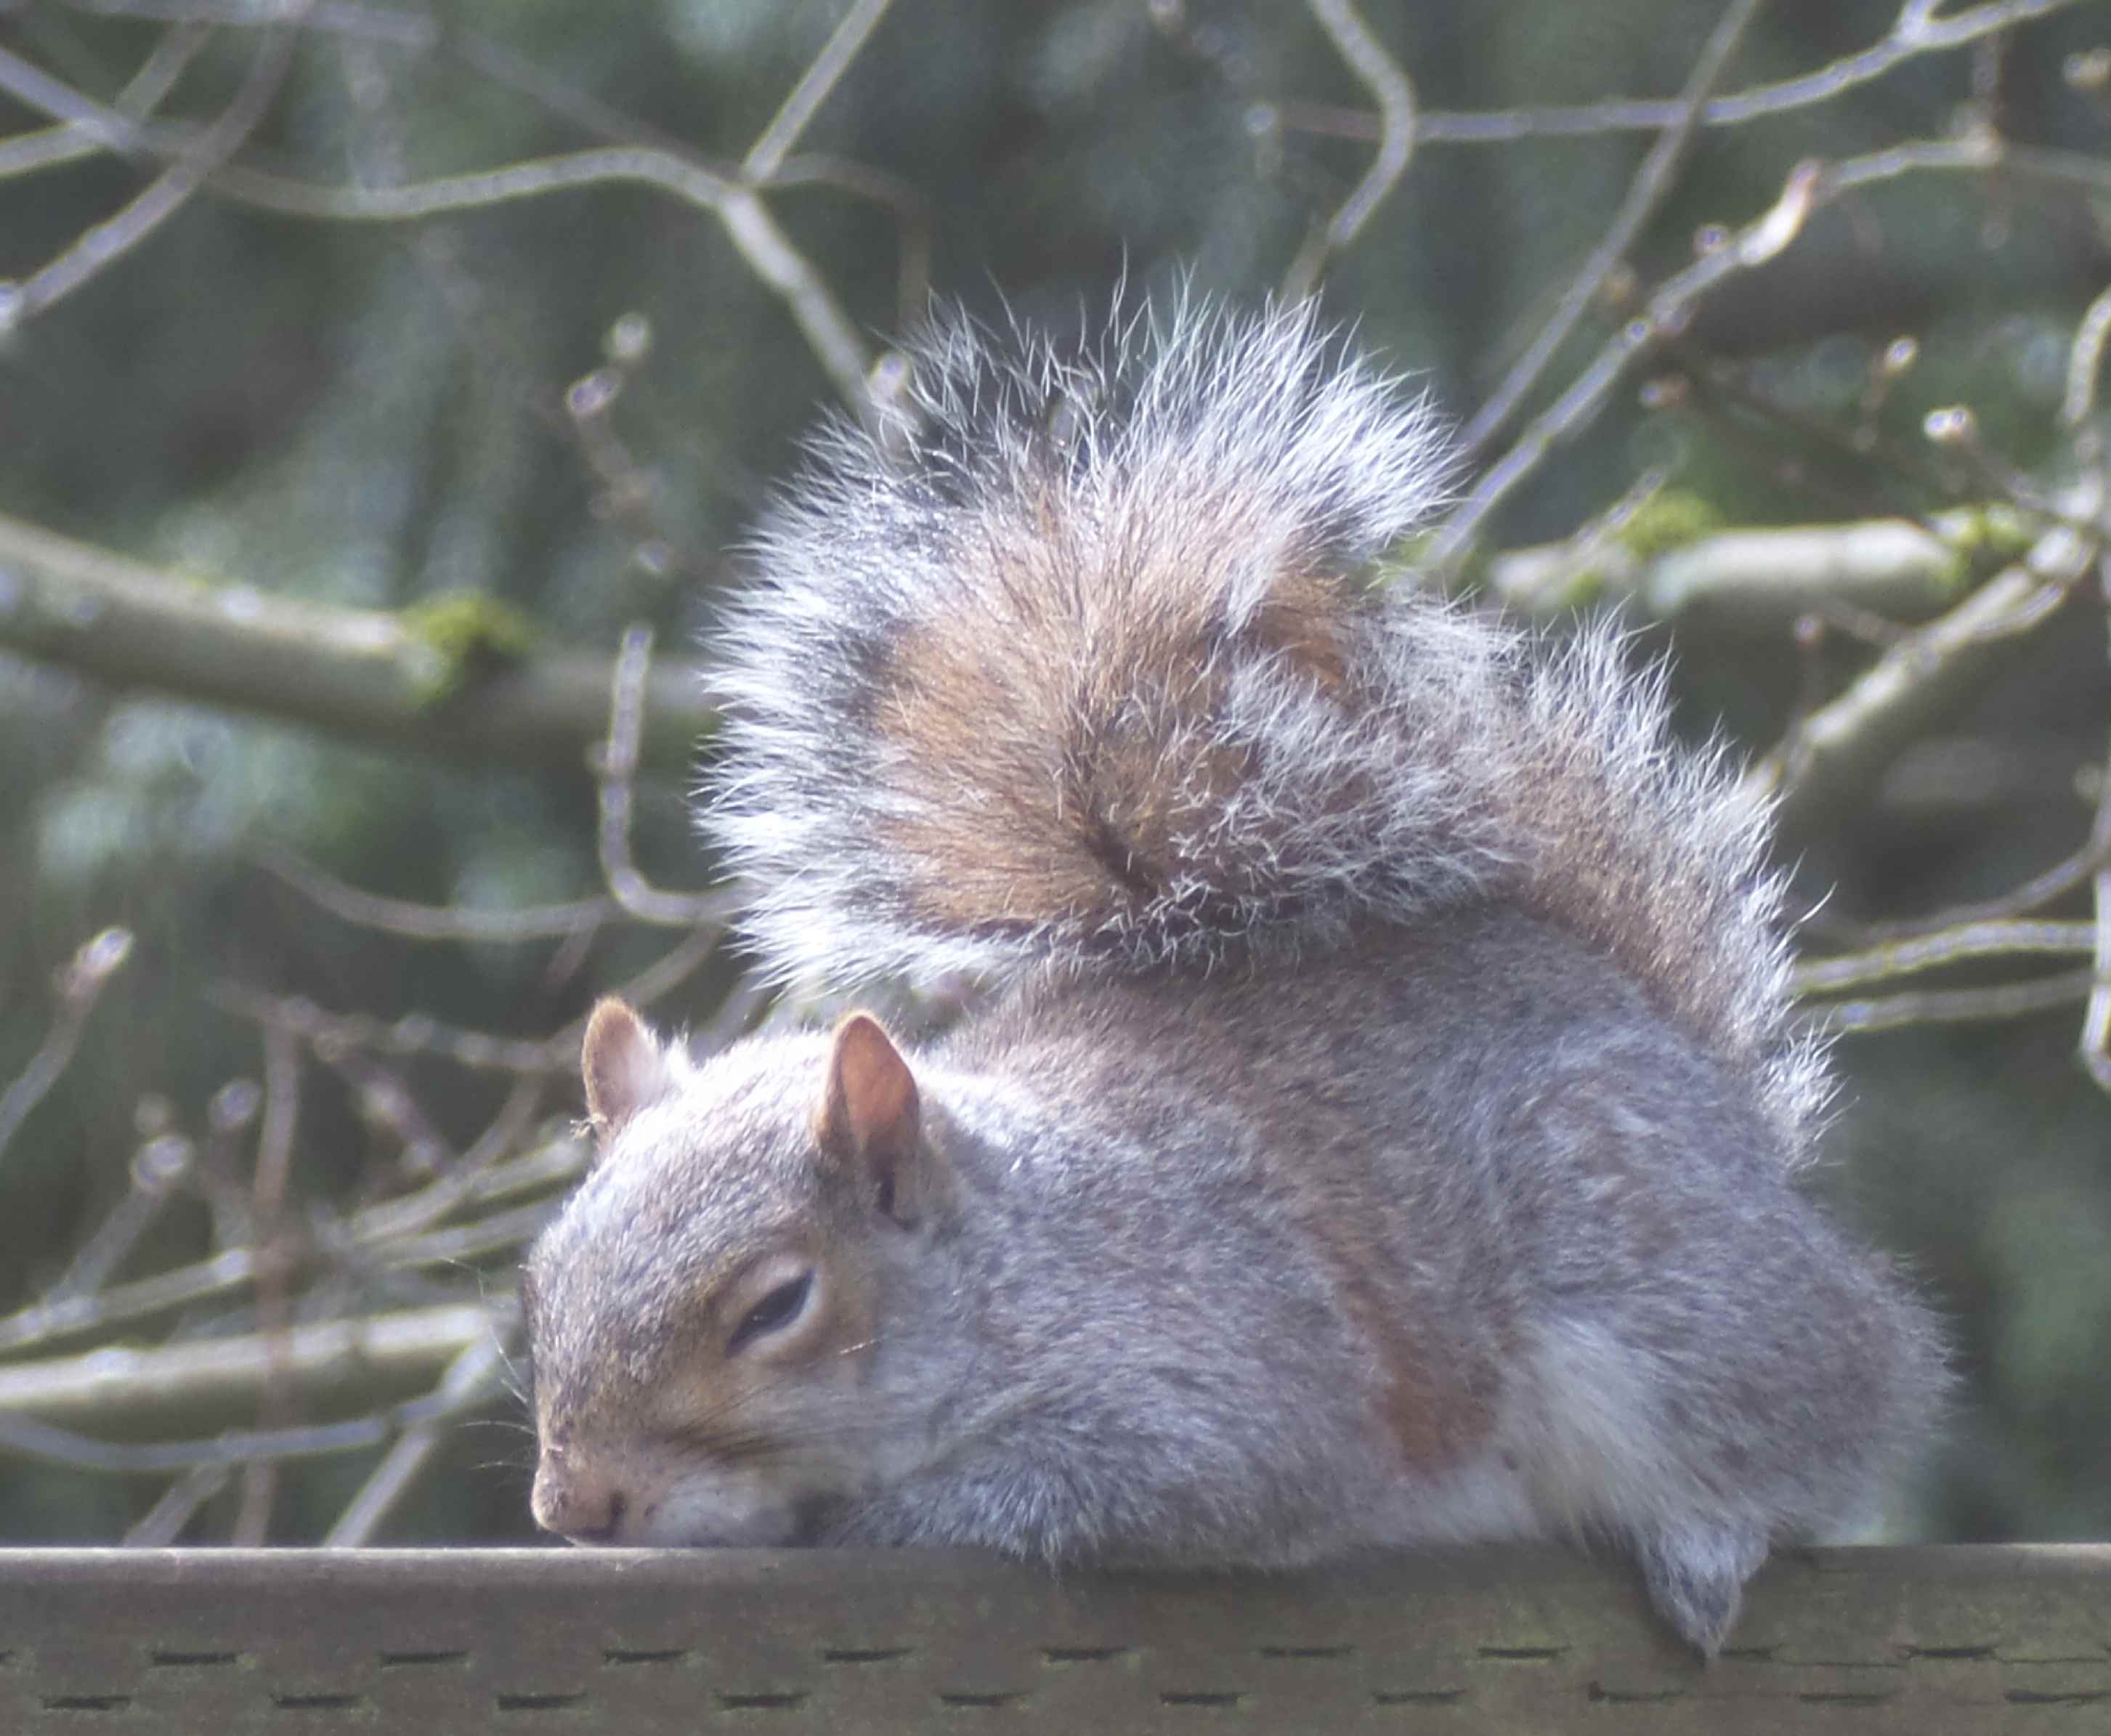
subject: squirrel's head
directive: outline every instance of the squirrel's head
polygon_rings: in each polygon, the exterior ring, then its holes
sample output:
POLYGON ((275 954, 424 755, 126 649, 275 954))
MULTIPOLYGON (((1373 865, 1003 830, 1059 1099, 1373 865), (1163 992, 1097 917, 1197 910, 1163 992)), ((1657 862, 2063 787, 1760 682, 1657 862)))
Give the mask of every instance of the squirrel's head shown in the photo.
POLYGON ((877 1380, 887 1277, 948 1218, 952 1185, 908 1064, 875 1018, 853 1013, 833 1032, 751 1039, 701 1064, 654 1037, 629 1006, 611 999, 596 1008, 584 1037, 583 1070, 597 1158, 593 1172, 531 1251, 523 1279, 540 1454, 531 1503, 538 1524, 583 1543, 777 1545, 815 1539, 847 1499, 908 1467, 897 1462, 913 1435, 877 1380))

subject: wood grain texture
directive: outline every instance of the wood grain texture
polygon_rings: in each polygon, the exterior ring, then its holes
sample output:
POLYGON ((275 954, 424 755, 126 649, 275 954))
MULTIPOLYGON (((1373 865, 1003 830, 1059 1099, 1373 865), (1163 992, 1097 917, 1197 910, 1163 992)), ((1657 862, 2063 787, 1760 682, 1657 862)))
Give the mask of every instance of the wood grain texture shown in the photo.
POLYGON ((1618 1572, 1558 1552, 1519 1549, 1395 1558, 1319 1575, 1212 1579, 1048 1575, 983 1557, 929 1552, 0 1551, 0 1730, 28 1736, 131 1729, 189 1736, 352 1729, 452 1733, 617 1730, 629 1736, 718 1729, 776 1732, 983 1731, 1618 1732, 1653 1736, 1771 1736, 1778 1731, 1943 1736, 2111 1731, 2111 1545, 1812 1550, 1780 1556, 1759 1576, 1730 1652, 1706 1668, 1664 1638, 1618 1572))

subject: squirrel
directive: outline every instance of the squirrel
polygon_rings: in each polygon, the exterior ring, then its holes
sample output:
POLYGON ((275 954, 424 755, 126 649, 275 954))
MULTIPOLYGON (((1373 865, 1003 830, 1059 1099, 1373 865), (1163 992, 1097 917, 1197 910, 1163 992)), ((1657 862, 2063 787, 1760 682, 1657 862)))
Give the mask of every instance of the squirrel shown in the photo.
POLYGON ((756 537, 757 583, 729 608, 722 760, 701 824, 755 890, 747 934, 775 978, 976 980, 990 998, 946 1036, 911 1045, 863 1011, 828 1030, 753 1035, 699 1061, 614 999, 595 1009, 583 1045, 594 1167, 530 1252, 522 1282, 540 1453, 531 1506, 543 1527, 588 1543, 974 1545, 1056 1564, 1286 1568, 1375 1548, 1548 1537, 1626 1552, 1670 1627, 1712 1657, 1771 1544, 1852 1524, 1934 1426, 1949 1379, 1938 1330, 1906 1283, 1800 1190, 1832 1088, 1823 1048, 1793 1021, 1768 812, 1741 795, 1724 755, 1674 741, 1661 676, 1629 671, 1618 624, 1585 624, 1555 645, 1381 573, 1443 493, 1450 462, 1435 415, 1299 308, 1244 315, 1187 302, 1065 345, 942 318, 912 358, 910 410, 884 428, 830 424, 756 537))

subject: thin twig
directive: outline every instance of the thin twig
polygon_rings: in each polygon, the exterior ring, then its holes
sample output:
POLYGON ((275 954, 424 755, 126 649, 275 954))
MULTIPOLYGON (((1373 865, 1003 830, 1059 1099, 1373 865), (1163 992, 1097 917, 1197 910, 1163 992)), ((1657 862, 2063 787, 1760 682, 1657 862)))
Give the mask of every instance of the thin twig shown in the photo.
MULTIPOLYGON (((426 1469, 444 1436, 443 1419, 434 1418, 415 1424, 398 1437, 322 1539, 321 1548, 363 1548, 426 1469)), ((434 1390, 434 1396, 449 1408, 449 1420, 505 1394, 507 1360, 502 1340, 495 1330, 458 1354, 434 1390)))
POLYGON ((440 36, 439 25, 423 12, 362 3, 356 0, 316 0, 314 5, 293 10, 280 0, 67 0, 73 9, 98 16, 197 23, 230 27, 288 25, 320 33, 350 35, 413 49, 429 48, 440 36))
POLYGON ((510 1254, 532 1242, 550 1220, 561 1202, 555 1198, 546 1198, 458 1225, 404 1238, 381 1250, 381 1258, 393 1267, 466 1267, 497 1254, 510 1254))
POLYGON ((2096 296, 2080 322, 2072 347, 2060 414, 2061 423, 2070 430, 2081 430, 2094 412, 2104 351, 2111 335, 2111 288, 2096 296))
POLYGON ((122 1545, 129 1548, 163 1548, 175 1543, 198 1510, 223 1491, 233 1475, 233 1466, 210 1463, 194 1466, 179 1475, 151 1510, 123 1534, 122 1545))
POLYGON ((1821 1004, 1812 1009, 1811 1022, 1820 1030, 1836 1034, 1869 1032, 1920 1024, 1977 1022, 2026 1017, 2087 1000, 2095 981, 2094 969, 2083 969, 2026 982, 1980 988, 1927 990, 1865 1000, 1821 1004))
MULTIPOLYGON (((860 415, 868 413, 869 347, 824 282, 775 222, 754 189, 674 152, 649 147, 617 146, 517 163, 494 170, 446 177, 395 188, 325 187, 220 161, 239 141, 236 122, 253 123, 245 92, 214 126, 188 141, 170 175, 187 181, 190 167, 217 165, 206 181, 215 193, 279 215, 351 222, 420 220, 582 188, 632 183, 649 186, 714 215, 753 272, 783 300, 843 401, 860 415)), ((112 150, 161 152, 164 144, 131 120, 0 49, 0 88, 40 111, 89 129, 112 150)), ((291 31, 274 34, 275 44, 288 41, 291 31)))
MULTIPOLYGON (((417 1192, 365 1208, 355 1220, 354 1237, 362 1245, 382 1245, 395 1237, 426 1228, 444 1218, 459 1204, 473 1199, 494 1167, 503 1162, 527 1135, 542 1105, 546 1081, 531 1077, 518 1080, 497 1113, 469 1149, 417 1192)), ((569 1173, 569 1163, 559 1172, 569 1173)))
POLYGON ((479 909, 456 905, 431 905, 387 897, 354 887, 285 850, 267 848, 256 853, 257 864, 321 909, 347 922, 416 941, 508 944, 565 938, 593 931, 624 913, 615 900, 606 895, 509 909, 479 909))
POLYGON ((207 1102, 206 1135, 192 1174, 211 1212, 216 1247, 222 1249, 247 1245, 255 1237, 249 1190, 240 1183, 238 1152, 247 1149, 248 1134, 262 1108, 262 1088, 253 1080, 237 1078, 223 1084, 207 1102))
MULTIPOLYGON (((1823 463, 1810 469, 1876 472, 1907 492, 1886 497, 1895 502, 1890 510, 1904 512, 1930 495, 1941 499, 1957 492, 1939 466, 1931 463, 1925 441, 1909 446, 1900 441, 1858 441, 1853 430, 1781 401, 1751 384, 1746 369, 1725 362, 1700 348, 1687 333, 1666 341, 1665 350, 1705 399, 1724 401, 1720 426, 1736 427, 1727 411, 1739 410, 1822 449, 1823 463)), ((1806 474, 1806 485, 1819 478, 1806 474)))
POLYGON ((1282 293, 1286 301, 1300 301, 1313 291, 1329 256, 1346 250, 1407 170, 1414 146, 1416 107, 1412 84, 1405 71, 1377 39, 1350 0, 1307 0, 1310 11, 1351 71, 1370 89, 1380 106, 1378 148, 1369 168, 1327 224, 1305 247, 1287 274, 1282 293))
POLYGON ((1461 443, 1469 451, 1478 451, 1494 437, 1514 415, 1668 194, 1687 150, 1700 114, 1764 0, 1732 0, 1696 62, 1678 102, 1677 119, 1660 134, 1644 159, 1612 223, 1559 299, 1555 311, 1461 434, 1461 443))
MULTIPOLYGON (((2084 1064, 2100 1089, 2111 1093, 2111 759, 2107 759, 2106 773, 2101 780, 2088 848, 2101 865, 2091 878, 2095 972, 2079 1038, 2079 1052, 2084 1064)), ((2107 605, 2111 605, 2111 557, 2100 560, 2100 591, 2107 605)))
POLYGON ((765 183, 774 177, 786 157, 888 9, 892 0, 856 0, 743 160, 743 174, 752 184, 765 183))
POLYGON ((612 676, 608 735, 598 762, 599 819, 597 836, 602 873, 613 897, 627 913, 640 921, 673 927, 723 923, 733 907, 729 894, 670 894, 653 887, 635 868, 630 845, 634 783, 642 738, 644 703, 651 665, 652 636, 650 628, 635 625, 625 632, 612 676))
MULTIPOLYGON (((301 1072, 299 1049, 292 1036, 280 1027, 265 1026, 265 1096, 251 1204, 259 1249, 256 1289, 258 1323, 267 1349, 266 1375, 256 1413, 258 1432, 271 1433, 290 1424, 294 1412, 288 1385, 291 1364, 289 1277, 294 1256, 288 1244, 287 1194, 299 1112, 301 1072)), ((236 1545, 256 1547, 265 1543, 277 1489, 276 1466, 266 1460, 244 1467, 239 1503, 230 1539, 236 1545)))
MULTIPOLYGON (((34 1303, 0 1320, 0 1353, 20 1353, 89 1331, 107 1332, 193 1305, 234 1296, 255 1280, 259 1263, 256 1249, 246 1245, 223 1251, 203 1261, 107 1289, 93 1295, 34 1303)), ((461 1206, 482 1206, 551 1191, 576 1178, 585 1167, 585 1150, 577 1140, 566 1136, 457 1184, 445 1177, 422 1193, 367 1208, 354 1216, 346 1233, 353 1249, 370 1250, 378 1266, 388 1270, 406 1269, 420 1263, 416 1251, 406 1254, 406 1227, 436 1220, 461 1206)))
POLYGON ((866 407, 869 350, 857 329, 811 265, 778 225, 755 192, 668 152, 639 147, 611 147, 515 163, 493 170, 444 177, 393 188, 339 188, 316 184, 234 165, 212 178, 211 189, 256 208, 292 216, 347 222, 417 221, 572 190, 629 184, 647 186, 715 215, 752 270, 783 301, 843 401, 862 415, 866 407))
POLYGON ((1661 284, 1641 315, 1626 323, 1549 409, 1533 419, 1501 459, 1491 466, 1434 537, 1424 564, 1438 572, 1457 566, 1495 510, 1539 469, 1557 445, 1574 437, 1596 417, 1621 382, 1668 336, 1682 331, 1700 300, 1726 281, 1773 260, 1798 238, 1814 212, 1850 192, 1919 173, 1986 174, 2008 168, 2059 177, 2111 175, 2111 167, 2053 153, 2025 152, 1989 134, 1953 139, 1912 141, 1830 165, 1807 161, 1791 173, 1773 207, 1661 284))
POLYGON ((2095 926, 2086 922, 1996 920, 1958 926, 1914 939, 1888 943, 1863 952, 1801 961, 1791 973, 1791 991, 1800 996, 1829 993, 1867 983, 1887 981, 1973 959, 2036 954, 2085 955, 2092 950, 2095 926))
MULTIPOLYGON (((684 936, 680 944, 638 972, 620 987, 622 998, 638 1006, 648 1006, 661 999, 711 963, 723 945, 728 931, 722 922, 700 926, 684 936)), ((576 1065, 579 1040, 583 1033, 583 1019, 552 1039, 553 1044, 569 1044, 567 1071, 576 1065)))
MULTIPOLYGON (((817 156, 792 158, 784 156, 846 69, 890 0, 864 0, 844 19, 739 169, 714 164, 686 143, 606 103, 537 65, 503 42, 452 25, 444 29, 424 14, 324 0, 293 23, 367 47, 388 47, 423 54, 445 49, 483 76, 606 143, 644 146, 680 159, 729 184, 744 179, 760 189, 825 183, 883 206, 897 219, 900 252, 897 305, 904 328, 922 317, 928 299, 932 224, 927 204, 909 184, 875 167, 817 156)), ((213 4, 206 0, 93 0, 96 11, 153 17, 188 17, 225 25, 264 22, 255 6, 213 4)), ((105 147, 68 132, 66 148, 74 156, 105 147)), ((5 175, 7 145, 0 143, 0 175, 5 175)))
POLYGON ((1981 431, 1977 415, 1966 406, 1949 406, 1930 413, 1923 419, 1923 430, 1929 442, 1944 451, 1960 456, 1974 478, 1987 490, 2041 523, 2068 524, 2086 535, 2093 533, 2096 526, 2085 519, 2079 519, 1990 445, 1981 431))
MULTIPOLYGON (((231 156, 261 122, 284 81, 296 39, 291 30, 275 29, 266 34, 247 76, 227 107, 154 181, 115 216, 92 226, 59 256, 16 286, 8 311, 10 323, 18 323, 46 310, 123 256, 175 215, 194 195, 213 170, 231 156)), ((291 7, 289 16, 297 16, 302 6, 291 7)))
POLYGON ((909 180, 871 165, 808 152, 785 160, 767 184, 773 190, 825 184, 851 193, 888 210, 896 222, 897 259, 896 299, 897 324, 903 331, 910 330, 927 317, 930 308, 936 215, 928 198, 909 180))
POLYGON ((504 1037, 453 1026, 416 1013, 393 1021, 325 1012, 302 997, 275 997, 233 982, 210 984, 201 992, 207 1001, 238 1017, 287 1030, 311 1045, 335 1043, 397 1057, 436 1056, 476 1072, 534 1075, 569 1072, 576 1058, 570 1039, 561 1036, 543 1039, 504 1037))
POLYGON ((1969 904, 1950 906, 1925 916, 1867 923, 1841 924, 1832 931, 1839 940, 1868 945, 1904 941, 1972 924, 2014 918, 2040 908, 2086 884, 2111 860, 2111 855, 2091 845, 1995 897, 1969 904))
POLYGON ((102 105, 10 51, 0 46, 0 91, 30 109, 99 141, 107 148, 123 152, 138 148, 138 130, 129 118, 102 105))
POLYGON ((58 1007, 44 1040, 22 1072, 0 1094, 0 1158, 4 1158, 7 1145, 32 1112, 61 1078, 76 1053, 85 1027, 104 987, 130 955, 134 939, 129 931, 115 927, 104 930, 79 948, 57 977, 58 1007))
MULTIPOLYGON (((505 43, 450 25, 443 32, 430 19, 419 19, 430 29, 434 40, 424 46, 443 48, 479 75, 602 143, 645 145, 688 158, 707 168, 717 166, 683 140, 616 108, 539 66, 505 43)), ((729 165, 718 169, 729 180, 733 178, 729 165)))
POLYGON ((138 1245, 193 1166, 194 1150, 191 1142, 179 1135, 164 1132, 149 1140, 136 1154, 130 1167, 131 1185, 102 1223, 84 1240, 62 1275, 45 1294, 52 1301, 91 1294, 102 1288, 138 1245))
MULTIPOLYGON (((1700 111, 1697 121, 1705 128, 1735 127, 1827 102, 1855 88, 1881 78, 1915 57, 1957 49, 2081 3, 2082 0, 1993 0, 1993 3, 1967 7, 1944 19, 1900 20, 1879 42, 1806 75, 1714 97, 1700 111)), ((1676 100, 1618 100, 1596 104, 1484 111, 1429 111, 1422 115, 1417 128, 1419 143, 1427 145, 1503 144, 1522 139, 1574 138, 1628 132, 1656 132, 1676 124, 1682 106, 1676 100)), ((1315 105, 1285 105, 1281 114, 1285 126, 1361 139, 1376 138, 1383 129, 1380 116, 1315 105)))
MULTIPOLYGON (((211 33, 205 27, 194 25, 175 25, 166 31, 112 106, 120 116, 135 124, 146 119, 169 93, 211 33)), ((108 148, 107 141, 95 129, 64 122, 60 125, 0 141, 0 179, 34 172, 98 154, 108 148)))
POLYGON ((451 1165, 454 1156, 450 1143, 419 1102, 401 1071, 359 1051, 325 1045, 316 1050, 316 1060, 342 1079, 352 1094, 362 1120, 386 1129, 397 1146, 395 1161, 362 1179, 361 1193, 369 1197, 406 1177, 423 1180, 451 1165))

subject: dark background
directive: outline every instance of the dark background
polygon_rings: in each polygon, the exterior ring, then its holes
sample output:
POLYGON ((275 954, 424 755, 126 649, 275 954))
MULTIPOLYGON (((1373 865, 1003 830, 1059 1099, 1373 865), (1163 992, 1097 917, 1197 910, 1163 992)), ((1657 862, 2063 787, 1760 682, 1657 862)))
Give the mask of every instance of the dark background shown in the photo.
MULTIPOLYGON (((642 188, 602 186, 418 224, 335 224, 261 213, 207 188, 108 270, 0 338, 0 513, 156 564, 321 602, 391 610, 466 589, 504 600, 546 644, 611 652, 627 623, 651 622, 667 655, 702 632, 742 533, 832 388, 785 309, 707 214, 642 188), (650 331, 592 450, 566 399, 630 315, 650 331)), ((257 1027, 216 991, 229 984, 390 1022, 414 1011, 474 1031, 540 1037, 670 946, 666 931, 612 924, 579 945, 426 945, 343 921, 270 869, 284 850, 362 889, 431 904, 493 909, 589 895, 601 886, 587 762, 540 772, 352 745, 306 728, 130 691, 0 650, 0 1089, 26 1065, 52 1022, 52 973, 107 924, 136 936, 64 1077, 0 1154, 0 1312, 34 1301, 125 1197, 142 1138, 170 1127, 203 1140, 216 1092, 263 1075, 257 1027)), ((771 192, 769 208, 876 348, 903 327, 903 226, 847 184, 877 170, 928 239, 928 287, 986 316, 1074 327, 1127 293, 1264 297, 1365 170, 1369 96, 1301 6, 897 0, 801 140, 824 179, 771 192)), ((1904 176, 1822 211, 1781 259, 1706 300, 1684 342, 1773 406, 1764 416, 1630 384, 1485 528, 1493 550, 1568 537, 1656 467, 1725 524, 1822 524, 1984 501, 1991 483, 1930 465, 1922 417, 1968 403, 1991 451, 2049 491, 2076 476, 2057 414, 2076 323, 2111 278, 2111 186, 1993 172, 1904 176), (1864 417, 1876 359, 1905 335, 1918 358, 1864 417), (1821 431, 1866 422, 1879 444, 1850 460, 1821 431)), ((2074 1058, 2078 1006, 1847 1040, 1827 1190, 1920 1275, 1950 1320, 1968 1394, 1945 1447, 1892 1516, 1906 1536, 2056 1539, 2111 1534, 2111 1107, 2074 1058)), ((641 6, 466 0, 431 8, 317 8, 243 161, 331 185, 420 180, 631 136, 735 163, 828 39, 842 0, 666 0, 641 6), (387 22, 437 22, 440 39, 406 47, 387 22)), ((1783 850, 1831 923, 1919 913, 1999 893, 2087 838, 2108 724, 2102 605, 2088 588, 1850 803, 1802 816, 1783 850)), ((1604 232, 1655 134, 1630 130, 1475 144, 1429 141, 1323 283, 1326 309, 1462 419, 1485 399, 1604 232)), ((1793 166, 1977 126, 2111 165, 2111 104, 2079 57, 2111 43, 2111 7, 2077 3, 1750 124, 1700 130, 1676 188, 1626 258, 1643 291, 1693 258, 1696 232, 1764 212, 1793 166)), ((1432 111, 1514 111, 1677 94, 1723 11, 1716 0, 1509 0, 1477 6, 1369 2, 1364 14, 1432 111)), ((466 1145, 494 1113, 503 1082, 429 1056, 355 1066, 305 1049, 289 1217, 311 1226, 412 1181, 402 1122, 375 1109, 374 1068, 411 1097, 441 1142, 466 1145)), ((1872 655, 1839 634, 1814 654, 1791 623, 1647 633, 1677 656, 1684 718, 1757 751, 1872 655)), ((493 1539, 523 1532, 528 1444, 504 1407, 456 1430, 383 1539, 493 1539)), ((108 154, 0 182, 0 279, 26 279, 139 192, 152 167, 108 154)), ((146 18, 20 0, 0 6, 0 48, 108 102, 184 8, 146 18)), ((0 1455, 0 1540, 111 1540, 152 1505, 166 1479, 95 1476, 0 1455)), ((1818 70, 1883 39, 1897 12, 1886 0, 1777 0, 1762 7, 1720 85, 1737 92, 1818 70)), ((506 1290, 505 1251, 385 1281, 347 1266, 302 1281, 288 1306, 302 1319, 506 1290)), ((289 1470, 268 1520, 273 1541, 319 1536, 374 1462, 369 1453, 289 1470)), ((705 885, 674 776, 640 784, 640 861, 668 885, 705 885)), ((212 29, 162 112, 205 121, 224 108, 257 49, 255 30, 212 29)), ((214 1216, 188 1194, 165 1207, 120 1276, 170 1269, 212 1250, 214 1216)), ((257 1308, 241 1294, 110 1333, 136 1343, 254 1330, 257 1308)), ((1600 299, 1533 403, 1571 379, 1632 306, 1600 299)), ((723 964, 691 977, 657 1016, 706 1022, 731 978, 723 964)), ((234 1489, 201 1507, 187 1539, 228 1535, 234 1489)), ((0 139, 49 123, 0 94, 0 139)), ((540 1111, 552 1136, 579 1108, 559 1079, 540 1111)), ((256 1421, 241 1412, 185 1421, 190 1435, 256 1421)), ((98 1432, 138 1435, 120 1407, 98 1432)))

